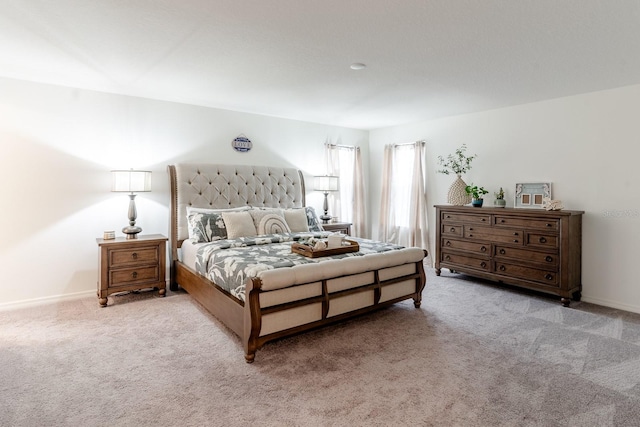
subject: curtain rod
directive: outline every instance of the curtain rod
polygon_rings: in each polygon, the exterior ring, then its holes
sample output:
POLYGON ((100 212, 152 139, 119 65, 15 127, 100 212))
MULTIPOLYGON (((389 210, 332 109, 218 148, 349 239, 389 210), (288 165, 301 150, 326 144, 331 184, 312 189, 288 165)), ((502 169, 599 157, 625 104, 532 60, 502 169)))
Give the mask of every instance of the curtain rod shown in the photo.
POLYGON ((405 146, 414 145, 418 143, 425 145, 427 141, 421 140, 418 141, 413 142, 409 143, 395 144, 392 146, 396 147, 405 146))
POLYGON ((324 145, 337 148, 340 148, 352 150, 358 150, 361 148, 358 146, 350 146, 346 145, 332 144, 327 143, 324 145))

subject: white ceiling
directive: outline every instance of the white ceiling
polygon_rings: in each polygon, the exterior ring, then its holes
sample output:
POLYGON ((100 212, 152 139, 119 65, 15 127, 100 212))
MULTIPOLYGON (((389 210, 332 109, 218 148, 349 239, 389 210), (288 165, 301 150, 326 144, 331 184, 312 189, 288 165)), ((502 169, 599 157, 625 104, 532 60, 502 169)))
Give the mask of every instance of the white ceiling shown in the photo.
POLYGON ((117 0, 0 0, 0 76, 233 110, 362 129, 371 129, 640 83, 640 0, 117 0), (367 68, 356 72, 348 67, 355 62, 367 63, 367 68))

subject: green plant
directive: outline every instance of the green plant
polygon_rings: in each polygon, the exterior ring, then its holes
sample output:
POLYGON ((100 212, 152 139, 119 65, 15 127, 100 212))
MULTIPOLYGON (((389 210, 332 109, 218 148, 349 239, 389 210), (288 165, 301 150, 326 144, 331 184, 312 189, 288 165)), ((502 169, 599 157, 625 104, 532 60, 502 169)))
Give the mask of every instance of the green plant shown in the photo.
POLYGON ((437 173, 442 173, 447 175, 453 172, 457 175, 461 175, 470 170, 472 160, 478 156, 476 155, 466 156, 465 153, 467 149, 466 143, 459 148, 453 154, 449 154, 446 159, 442 156, 438 156, 438 162, 442 169, 438 170, 437 173))
POLYGON ((500 187, 499 191, 494 193, 497 200, 503 200, 505 195, 502 187, 500 187))
POLYGON ((483 195, 488 193, 488 191, 483 187, 479 187, 470 183, 472 184, 466 186, 465 189, 466 193, 471 195, 474 200, 476 200, 483 199, 483 195))

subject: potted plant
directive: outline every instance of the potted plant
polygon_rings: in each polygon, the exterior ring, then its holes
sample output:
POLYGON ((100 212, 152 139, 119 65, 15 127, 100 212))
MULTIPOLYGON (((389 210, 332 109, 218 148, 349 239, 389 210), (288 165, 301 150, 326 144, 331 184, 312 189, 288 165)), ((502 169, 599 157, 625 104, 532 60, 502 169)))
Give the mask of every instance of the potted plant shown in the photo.
POLYGON ((489 192, 482 187, 478 187, 472 183, 466 186, 465 190, 467 194, 471 195, 472 200, 471 202, 473 207, 482 207, 483 201, 483 196, 489 192))
POLYGON ((465 191, 466 184, 460 176, 470 170, 472 160, 478 156, 476 155, 467 156, 465 153, 467 149, 466 143, 461 146, 453 154, 449 154, 445 159, 443 156, 438 156, 438 162, 442 169, 436 171, 447 175, 453 173, 457 175, 457 179, 452 184, 448 192, 447 200, 449 204, 461 206, 470 203, 470 196, 465 191))
POLYGON ((494 206, 500 208, 504 208, 506 205, 506 201, 504 198, 505 195, 502 187, 500 187, 499 191, 494 193, 496 198, 494 201, 494 206))

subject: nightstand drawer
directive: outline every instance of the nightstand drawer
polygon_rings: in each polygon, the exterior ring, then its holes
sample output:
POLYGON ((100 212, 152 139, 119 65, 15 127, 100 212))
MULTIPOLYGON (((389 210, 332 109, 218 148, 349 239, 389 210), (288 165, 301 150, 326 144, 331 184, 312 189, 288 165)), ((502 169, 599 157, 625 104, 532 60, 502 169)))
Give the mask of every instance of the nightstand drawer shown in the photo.
POLYGON ((159 268, 155 264, 154 266, 130 268, 115 270, 110 271, 110 286, 114 287, 133 284, 142 284, 146 282, 157 282, 159 279, 159 268))
POLYGON ((131 265, 133 264, 138 265, 145 263, 157 263, 159 258, 158 249, 158 245, 148 247, 140 248, 116 249, 109 250, 109 267, 117 267, 131 265))

